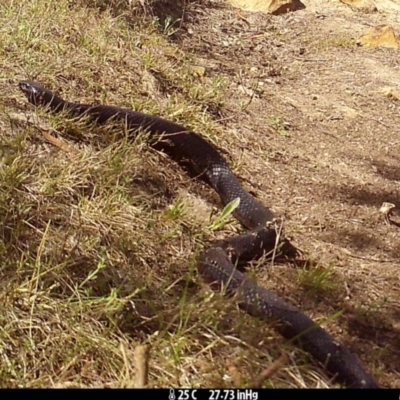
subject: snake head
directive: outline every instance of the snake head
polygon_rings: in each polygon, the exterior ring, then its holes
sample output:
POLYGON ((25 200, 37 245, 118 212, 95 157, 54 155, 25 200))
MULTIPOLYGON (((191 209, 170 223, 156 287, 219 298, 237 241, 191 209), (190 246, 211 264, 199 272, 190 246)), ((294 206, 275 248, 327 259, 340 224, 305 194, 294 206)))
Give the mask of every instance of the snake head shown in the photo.
POLYGON ((35 105, 40 106, 45 106, 50 104, 54 98, 54 94, 49 90, 45 88, 40 84, 35 82, 29 81, 21 81, 18 85, 19 89, 25 94, 29 102, 35 105))

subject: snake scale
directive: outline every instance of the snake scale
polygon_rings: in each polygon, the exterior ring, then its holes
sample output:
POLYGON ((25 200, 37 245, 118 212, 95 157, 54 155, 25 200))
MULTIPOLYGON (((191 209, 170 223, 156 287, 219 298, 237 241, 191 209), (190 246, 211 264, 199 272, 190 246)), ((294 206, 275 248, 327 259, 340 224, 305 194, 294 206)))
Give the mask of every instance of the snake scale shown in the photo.
MULTIPOLYGON (((250 314, 267 321, 275 321, 274 328, 287 339, 296 341, 301 347, 322 363, 335 378, 346 386, 356 388, 379 388, 378 383, 364 368, 357 357, 350 352, 343 344, 333 338, 330 334, 302 312, 273 293, 260 286, 234 266, 259 258, 275 249, 278 236, 276 229, 271 226, 275 215, 244 189, 217 148, 199 135, 174 122, 128 109, 109 105, 84 104, 66 101, 38 83, 29 81, 22 81, 17 85, 26 96, 29 102, 38 107, 44 107, 53 112, 64 112, 76 118, 84 117, 93 122, 101 124, 113 120, 124 121, 130 133, 134 134, 141 130, 147 131, 151 136, 167 139, 168 147, 174 150, 171 154, 178 154, 178 160, 185 158, 219 195, 224 206, 236 198, 241 199, 233 214, 242 225, 251 232, 215 242, 209 249, 202 252, 197 261, 198 270, 205 280, 211 284, 223 284, 229 294, 236 294, 241 308, 250 314)), ((294 255, 296 250, 286 239, 282 239, 281 253, 294 255)))

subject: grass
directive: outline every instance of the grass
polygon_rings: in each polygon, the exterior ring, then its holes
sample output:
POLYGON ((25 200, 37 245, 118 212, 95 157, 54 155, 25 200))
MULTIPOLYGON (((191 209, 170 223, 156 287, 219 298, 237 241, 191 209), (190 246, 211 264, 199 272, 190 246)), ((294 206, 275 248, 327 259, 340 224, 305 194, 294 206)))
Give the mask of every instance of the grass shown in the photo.
POLYGON ((356 43, 355 39, 349 36, 343 35, 333 35, 332 37, 326 38, 316 43, 316 46, 319 50, 324 51, 334 48, 340 47, 349 48, 354 47, 356 43))
POLYGON ((309 260, 302 270, 300 271, 299 278, 301 284, 310 291, 311 294, 322 293, 329 291, 337 287, 339 283, 337 279, 334 275, 333 267, 331 264, 327 267, 320 266, 312 260, 309 260))
MULTIPOLYGON (((0 5, 0 78, 4 95, 0 100, 1 163, 0 216, 3 223, 0 241, 2 312, 0 316, 0 387, 133 387, 137 373, 133 355, 138 344, 151 346, 149 386, 229 387, 234 384, 246 386, 284 351, 291 353, 291 362, 263 384, 267 387, 331 386, 322 368, 307 363, 299 350, 287 345, 269 326, 238 311, 235 302, 211 291, 196 274, 195 265, 197 254, 213 239, 227 235, 236 226, 228 217, 235 203, 217 212, 208 206, 205 217, 179 192, 207 193, 211 190, 189 179, 175 164, 149 147, 146 135, 130 141, 122 128, 90 127, 62 116, 52 116, 29 106, 15 87, 19 80, 33 78, 60 92, 65 99, 120 105, 172 119, 202 133, 209 140, 223 147, 226 139, 218 122, 218 110, 223 107, 227 82, 223 75, 197 73, 195 57, 184 52, 169 38, 179 31, 180 21, 169 18, 163 23, 155 17, 137 17, 122 3, 99 9, 95 2, 34 0, 30 2, 5 0, 0 5), (66 152, 43 139, 44 131, 65 142, 75 151, 66 152), (37 114, 40 122, 29 122, 37 114)), ((307 279, 317 290, 328 285, 330 276, 327 270, 308 275, 307 279)), ((289 136, 280 117, 276 117, 272 124, 281 135, 289 136)))

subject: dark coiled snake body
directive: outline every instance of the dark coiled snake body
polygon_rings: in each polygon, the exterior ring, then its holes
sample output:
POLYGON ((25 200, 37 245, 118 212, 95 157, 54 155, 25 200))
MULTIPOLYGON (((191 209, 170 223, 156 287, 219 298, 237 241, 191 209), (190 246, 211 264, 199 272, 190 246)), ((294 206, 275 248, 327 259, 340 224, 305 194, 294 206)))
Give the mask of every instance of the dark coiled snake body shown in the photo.
MULTIPOLYGON (((189 160, 193 168, 203 176, 220 197, 224 206, 238 197, 240 201, 233 214, 243 226, 251 230, 250 233, 237 236, 220 241, 204 252, 198 258, 197 267, 202 276, 209 282, 223 284, 227 291, 238 295, 240 307, 250 314, 269 321, 275 321, 276 328, 287 340, 296 339, 300 346, 323 364, 341 382, 348 387, 363 388, 379 388, 378 382, 364 369, 357 357, 302 312, 273 293, 260 286, 237 269, 234 265, 256 259, 276 249, 277 233, 270 223, 274 218, 274 214, 267 208, 261 204, 243 188, 225 160, 214 146, 199 135, 186 129, 180 125, 164 119, 123 108, 106 105, 98 105, 67 102, 36 82, 22 81, 18 86, 34 106, 46 107, 53 112, 66 112, 76 117, 85 117, 97 123, 104 123, 112 119, 123 120, 130 132, 135 133, 142 129, 152 135, 165 137, 170 145, 179 156, 189 160)), ((289 254, 295 251, 293 246, 284 238, 280 252, 289 254)))

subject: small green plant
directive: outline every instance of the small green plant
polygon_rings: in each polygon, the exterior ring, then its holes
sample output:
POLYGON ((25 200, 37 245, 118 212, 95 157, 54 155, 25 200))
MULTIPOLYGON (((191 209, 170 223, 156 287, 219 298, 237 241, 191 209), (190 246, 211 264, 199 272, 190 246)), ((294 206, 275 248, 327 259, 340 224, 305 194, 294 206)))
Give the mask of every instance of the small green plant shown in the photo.
POLYGON ((382 300, 372 302, 359 308, 359 312, 361 316, 365 317, 372 314, 376 314, 382 310, 389 302, 389 298, 385 296, 381 299, 382 300))
POLYGON ((278 116, 274 116, 272 119, 271 125, 273 129, 277 131, 281 136, 285 136, 289 138, 290 134, 287 129, 287 127, 285 123, 282 118, 278 116))
POLYGON ((180 22, 182 20, 180 19, 175 19, 171 16, 167 16, 165 19, 164 23, 163 30, 164 35, 169 36, 167 37, 174 35, 175 33, 179 31, 180 27, 176 27, 176 24, 180 22))
POLYGON ((107 264, 107 259, 105 255, 102 255, 100 260, 99 260, 95 269, 89 272, 85 279, 79 284, 79 288, 83 288, 88 282, 91 282, 97 279, 99 272, 105 268, 106 268, 107 264))
POLYGON ((168 211, 167 212, 167 216, 171 219, 177 219, 183 216, 186 212, 186 207, 183 201, 179 201, 179 202, 175 204, 170 206, 168 211))
POLYGON ((341 47, 347 48, 355 45, 355 41, 354 39, 350 37, 337 35, 338 36, 329 37, 325 39, 323 39, 317 43, 316 47, 321 50, 327 50, 332 48, 341 47))
POLYGON ((301 284, 307 288, 311 290, 312 293, 317 293, 322 292, 333 289, 338 286, 338 282, 332 279, 334 273, 333 269, 333 265, 331 264, 326 268, 320 266, 313 261, 309 260, 301 271, 299 278, 301 284))
POLYGON ((237 198, 232 201, 226 205, 221 213, 217 218, 208 228, 213 231, 218 230, 221 228, 225 226, 228 221, 228 219, 239 205, 240 203, 240 198, 237 198))

